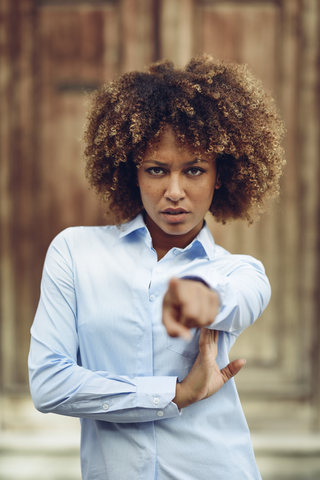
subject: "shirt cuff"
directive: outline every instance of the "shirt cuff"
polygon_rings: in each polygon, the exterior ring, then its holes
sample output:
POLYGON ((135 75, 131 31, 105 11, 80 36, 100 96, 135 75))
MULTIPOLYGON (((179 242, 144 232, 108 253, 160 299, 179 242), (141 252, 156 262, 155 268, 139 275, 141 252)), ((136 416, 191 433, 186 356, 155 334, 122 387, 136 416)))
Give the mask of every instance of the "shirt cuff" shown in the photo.
POLYGON ((180 278, 183 280, 188 280, 195 281, 199 282, 203 284, 209 288, 210 288, 210 287, 207 282, 200 277, 196 276, 185 276, 180 278))
POLYGON ((171 401, 175 397, 176 391, 177 377, 160 376, 156 377, 138 377, 137 382, 137 389, 136 393, 137 399, 137 405, 139 408, 139 414, 142 421, 152 421, 170 418, 180 415, 179 409, 176 404, 171 401))

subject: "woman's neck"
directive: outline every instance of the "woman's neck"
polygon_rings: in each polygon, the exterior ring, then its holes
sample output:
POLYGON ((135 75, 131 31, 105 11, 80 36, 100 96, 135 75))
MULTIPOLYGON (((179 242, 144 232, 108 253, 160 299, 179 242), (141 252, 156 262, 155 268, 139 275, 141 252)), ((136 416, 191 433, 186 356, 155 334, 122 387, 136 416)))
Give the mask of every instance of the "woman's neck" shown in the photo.
POLYGON ((165 232, 157 226, 147 214, 145 217, 145 222, 151 236, 152 240, 152 244, 154 249, 157 253, 158 257, 158 261, 162 259, 166 254, 166 253, 173 248, 184 248, 188 246, 194 239, 197 236, 203 225, 203 223, 196 228, 182 235, 172 235, 165 232))

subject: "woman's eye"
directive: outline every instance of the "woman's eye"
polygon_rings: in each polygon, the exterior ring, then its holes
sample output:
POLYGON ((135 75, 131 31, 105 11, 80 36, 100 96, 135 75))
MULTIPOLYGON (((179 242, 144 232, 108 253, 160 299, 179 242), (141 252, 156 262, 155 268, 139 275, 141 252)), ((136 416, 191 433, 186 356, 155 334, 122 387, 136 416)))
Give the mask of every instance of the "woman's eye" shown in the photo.
POLYGON ((159 167, 152 167, 147 170, 150 174, 155 175, 161 175, 163 173, 163 169, 162 169, 159 167))
POLYGON ((192 168, 188 170, 188 173, 193 176, 197 176, 202 174, 203 172, 203 170, 198 168, 192 168))

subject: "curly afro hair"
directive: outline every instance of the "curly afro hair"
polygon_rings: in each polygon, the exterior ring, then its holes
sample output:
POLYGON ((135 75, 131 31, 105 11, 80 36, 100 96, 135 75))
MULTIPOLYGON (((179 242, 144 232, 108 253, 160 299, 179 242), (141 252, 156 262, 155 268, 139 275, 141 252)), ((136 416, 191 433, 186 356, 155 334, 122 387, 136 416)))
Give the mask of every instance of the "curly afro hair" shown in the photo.
POLYGON ((246 219, 251 223, 265 209, 266 201, 279 196, 279 182, 285 161, 281 141, 285 130, 273 99, 263 90, 261 82, 255 78, 246 66, 212 59, 208 54, 193 58, 184 68, 176 68, 170 60, 164 60, 150 65, 144 72, 136 71, 127 73, 93 93, 84 139, 85 143, 86 175, 91 185, 107 203, 120 223, 135 217, 143 208, 136 180, 137 169, 141 163, 147 146, 156 142, 167 127, 171 127, 181 145, 196 151, 203 150, 215 158, 222 185, 215 193, 210 209, 216 220, 224 223, 232 219, 246 219))

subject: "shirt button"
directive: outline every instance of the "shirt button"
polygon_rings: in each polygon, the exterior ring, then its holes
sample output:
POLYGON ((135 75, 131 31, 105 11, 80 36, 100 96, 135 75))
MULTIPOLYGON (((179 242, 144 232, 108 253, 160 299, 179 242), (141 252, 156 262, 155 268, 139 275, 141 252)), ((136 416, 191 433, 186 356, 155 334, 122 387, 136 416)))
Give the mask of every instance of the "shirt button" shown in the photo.
POLYGON ((157 268, 156 271, 156 273, 160 274, 164 272, 163 271, 161 268, 157 268))
POLYGON ((154 301, 155 299, 155 295, 150 295, 149 299, 150 301, 154 301))
POLYGON ((106 403, 105 404, 104 403, 102 407, 104 410, 108 410, 109 409, 109 405, 106 403))
POLYGON ((173 252, 174 255, 178 255, 179 251, 180 250, 174 249, 173 252))
POLYGON ((164 415, 163 411, 158 411, 157 413, 158 417, 162 417, 164 415))
POLYGON ((155 405, 158 405, 160 401, 159 398, 154 398, 153 402, 154 402, 155 405))

